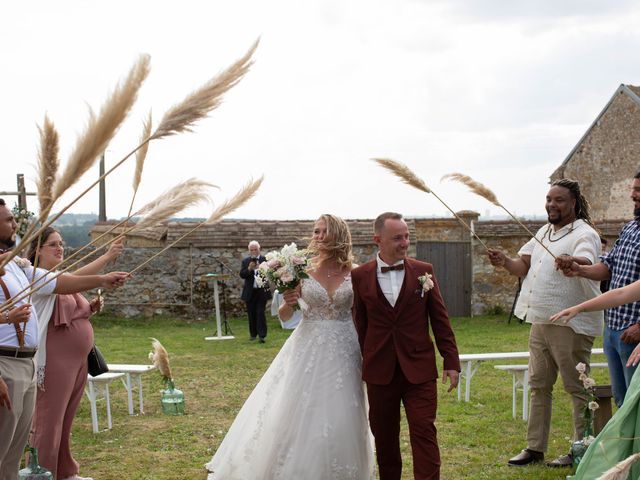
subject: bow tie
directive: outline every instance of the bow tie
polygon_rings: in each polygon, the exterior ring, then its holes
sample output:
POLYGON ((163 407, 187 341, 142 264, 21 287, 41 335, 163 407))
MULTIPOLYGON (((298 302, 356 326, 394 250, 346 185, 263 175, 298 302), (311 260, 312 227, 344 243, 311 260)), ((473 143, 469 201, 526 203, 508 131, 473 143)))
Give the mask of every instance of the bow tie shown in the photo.
POLYGON ((404 264, 402 263, 399 264, 391 266, 381 266, 381 271, 382 273, 386 273, 390 271, 396 270, 400 271, 404 270, 404 264))

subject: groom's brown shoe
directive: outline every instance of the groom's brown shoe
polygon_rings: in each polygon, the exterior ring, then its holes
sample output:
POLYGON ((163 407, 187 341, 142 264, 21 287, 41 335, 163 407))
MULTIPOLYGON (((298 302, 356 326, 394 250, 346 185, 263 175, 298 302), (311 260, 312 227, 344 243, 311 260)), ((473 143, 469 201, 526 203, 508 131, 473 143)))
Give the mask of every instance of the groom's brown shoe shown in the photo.
POLYGON ((523 449, 519 454, 511 458, 508 462, 508 466, 524 466, 529 464, 543 461, 544 457, 544 453, 528 449, 523 449))

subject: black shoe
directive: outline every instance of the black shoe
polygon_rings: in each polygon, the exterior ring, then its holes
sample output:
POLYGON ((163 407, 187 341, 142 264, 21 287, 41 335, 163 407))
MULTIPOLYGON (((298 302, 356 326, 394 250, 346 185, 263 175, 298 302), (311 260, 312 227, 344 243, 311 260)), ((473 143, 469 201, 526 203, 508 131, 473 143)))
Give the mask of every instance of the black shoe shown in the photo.
POLYGON ((259 339, 260 344, 261 343, 265 343, 265 339, 261 337, 259 339))
POLYGON ((543 461, 544 457, 544 453, 528 449, 523 449, 519 454, 509 459, 508 464, 510 466, 523 466, 528 465, 534 463, 543 461))
POLYGON ((250 341, 255 341, 257 337, 250 337, 250 341))
POLYGON ((573 462, 573 458, 570 452, 569 454, 561 456, 551 461, 546 463, 547 466, 555 468, 559 468, 568 467, 572 466, 573 462))

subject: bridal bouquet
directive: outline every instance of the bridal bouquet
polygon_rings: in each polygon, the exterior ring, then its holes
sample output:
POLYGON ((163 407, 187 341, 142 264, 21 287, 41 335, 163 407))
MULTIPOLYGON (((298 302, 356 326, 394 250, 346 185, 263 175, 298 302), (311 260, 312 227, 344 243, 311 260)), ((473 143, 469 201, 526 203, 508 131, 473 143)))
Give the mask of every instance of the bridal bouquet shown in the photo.
MULTIPOLYGON (((286 245, 279 251, 273 251, 266 254, 266 261, 259 265, 256 278, 259 286, 262 287, 266 286, 269 282, 274 284, 277 290, 281 292, 294 289, 299 285, 301 280, 308 277, 309 260, 307 251, 299 249, 295 243, 286 245)), ((301 307, 305 308, 304 302, 301 300, 297 301, 301 307)))

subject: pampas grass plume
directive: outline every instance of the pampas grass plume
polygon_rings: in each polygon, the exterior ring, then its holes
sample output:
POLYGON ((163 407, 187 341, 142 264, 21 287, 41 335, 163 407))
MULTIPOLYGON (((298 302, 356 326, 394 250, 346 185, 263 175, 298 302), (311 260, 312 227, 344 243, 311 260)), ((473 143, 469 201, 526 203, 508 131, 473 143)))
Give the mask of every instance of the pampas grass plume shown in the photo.
POLYGON ((174 106, 167 111, 150 139, 157 139, 183 132, 191 132, 194 123, 207 117, 210 111, 216 108, 222 103, 223 95, 237 84, 249 70, 253 62, 252 57, 260 40, 256 40, 246 54, 229 67, 218 74, 201 87, 187 96, 182 102, 174 106))
POLYGON ((63 172, 56 180, 53 191, 53 196, 57 199, 85 173, 89 170, 100 154, 104 152, 107 146, 128 114, 136 100, 139 89, 149 73, 150 67, 150 57, 142 54, 132 68, 128 76, 123 83, 118 85, 103 106, 97 117, 91 110, 88 123, 84 133, 80 136, 63 172))
POLYGON ((371 159, 398 177, 405 183, 426 193, 431 193, 431 191, 423 181, 405 165, 399 162, 390 159, 376 158, 371 159))
POLYGON ((217 222, 227 215, 241 206, 254 196, 263 181, 264 177, 262 175, 258 180, 250 182, 242 188, 239 192, 216 209, 204 223, 209 225, 217 222))
POLYGON ((149 353, 149 359, 151 360, 165 380, 172 380, 172 375, 167 351, 159 341, 155 338, 151 338, 153 351, 149 353))
POLYGON ((37 174, 36 186, 41 216, 46 216, 51 209, 55 200, 53 196, 53 186, 59 166, 59 135, 52 121, 45 115, 44 121, 42 127, 38 127, 40 138, 40 148, 38 153, 37 174))
POLYGON ((143 123, 143 131, 140 138, 140 143, 142 146, 136 153, 136 164, 133 181, 134 196, 137 191, 141 181, 144 164, 148 150, 149 144, 146 140, 150 137, 152 124, 152 116, 150 111, 148 117, 143 123))
POLYGON ((608 470, 603 473, 597 480, 628 480, 631 470, 633 466, 640 458, 640 453, 637 453, 630 456, 626 459, 620 462, 608 470))
POLYGON ((148 212, 146 216, 133 227, 133 230, 140 230, 151 227, 168 220, 173 217, 178 213, 189 207, 209 199, 205 192, 203 191, 203 187, 213 186, 202 181, 202 185, 197 186, 185 185, 174 197, 166 197, 160 200, 155 207, 148 212))
POLYGON ((486 199, 490 202, 497 206, 501 206, 495 194, 487 187, 481 183, 471 178, 470 176, 455 172, 443 176, 441 180, 450 179, 461 183, 465 185, 474 193, 486 199))

